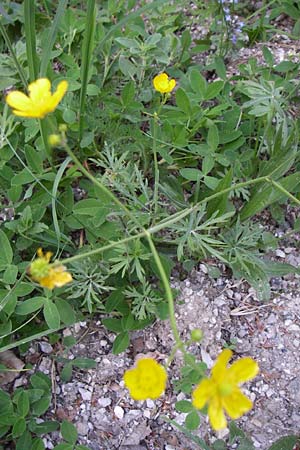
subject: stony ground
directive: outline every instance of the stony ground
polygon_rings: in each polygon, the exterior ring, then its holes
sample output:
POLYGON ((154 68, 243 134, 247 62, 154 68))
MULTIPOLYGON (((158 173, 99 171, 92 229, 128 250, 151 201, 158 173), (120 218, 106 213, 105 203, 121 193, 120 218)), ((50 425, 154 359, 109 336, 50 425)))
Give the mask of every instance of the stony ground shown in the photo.
MULTIPOLYGON (((237 423, 252 437, 256 449, 267 450, 272 442, 281 436, 300 433, 300 326, 299 293, 300 279, 297 274, 271 279, 272 299, 265 303, 258 301, 255 292, 248 284, 234 280, 225 272, 217 279, 209 278, 206 264, 202 264, 183 281, 173 280, 173 286, 181 292, 176 303, 176 313, 179 329, 183 339, 188 339, 190 330, 201 327, 205 335, 201 344, 194 344, 191 350, 200 359, 204 360, 210 368, 219 352, 226 346, 233 346, 236 357, 250 356, 259 362, 260 372, 256 379, 246 385, 245 393, 254 401, 254 409, 237 423)), ((74 334, 79 341, 69 352, 68 357, 82 356, 94 358, 97 362, 97 369, 85 371, 76 370, 70 383, 62 383, 59 376, 62 366, 55 364, 53 356, 61 355, 61 348, 44 342, 36 343, 30 349, 29 356, 38 353, 42 354, 35 369, 50 375, 55 382, 53 406, 49 417, 70 420, 77 426, 82 444, 86 444, 93 450, 160 450, 191 450, 197 447, 161 419, 162 415, 175 419, 180 425, 184 422, 185 414, 175 412, 174 403, 186 397, 181 393, 174 393, 171 383, 163 398, 155 401, 137 402, 131 400, 122 380, 123 372, 133 365, 136 358, 143 354, 165 362, 174 344, 168 321, 158 322, 146 330, 133 333, 132 344, 126 353, 118 356, 112 355, 111 350, 114 335, 107 332, 98 320, 90 323, 79 323, 72 329, 64 329, 64 335, 74 334)), ((283 246, 271 255, 272 258, 299 266, 300 260, 299 239, 290 239, 289 246, 283 246)), ((211 442, 217 438, 204 417, 200 429, 195 434, 211 442)), ((177 378, 182 361, 179 353, 169 371, 169 379, 177 378)), ((47 448, 52 449, 60 435, 53 433, 46 441, 47 448)), ((16 380, 16 386, 26 382, 26 377, 16 380)), ((218 437, 228 438, 228 430, 224 430, 218 437)))

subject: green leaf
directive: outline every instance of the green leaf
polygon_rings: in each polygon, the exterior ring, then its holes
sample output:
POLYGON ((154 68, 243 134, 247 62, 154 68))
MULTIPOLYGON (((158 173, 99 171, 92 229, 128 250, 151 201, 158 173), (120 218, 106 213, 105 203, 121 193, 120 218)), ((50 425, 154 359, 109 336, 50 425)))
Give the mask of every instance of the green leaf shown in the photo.
POLYGON ((24 418, 23 417, 19 417, 15 422, 12 429, 12 436, 15 438, 20 436, 25 432, 26 428, 26 422, 24 418))
POLYGON ((40 389, 46 392, 50 392, 52 386, 51 381, 48 376, 42 373, 43 372, 39 372, 31 376, 30 381, 31 385, 36 389, 40 389))
POLYGON ((291 435, 289 435, 281 438, 274 443, 273 443, 269 449, 270 450, 293 450, 295 445, 300 442, 300 440, 299 436, 291 435))
POLYGON ((220 92, 223 88, 224 84, 224 82, 220 80, 219 80, 208 84, 208 85, 205 96, 205 100, 209 100, 215 98, 220 92))
POLYGON ((65 110, 64 108, 63 117, 64 121, 69 124, 72 124, 76 122, 76 114, 73 110, 66 108, 65 110))
POLYGON ((17 307, 16 308, 16 314, 21 315, 26 315, 36 311, 41 308, 42 308, 46 299, 43 297, 33 297, 33 298, 26 300, 21 303, 18 303, 17 307))
POLYGON ((119 354, 126 350, 127 349, 129 345, 130 339, 128 331, 124 331, 118 335, 117 336, 114 341, 112 350, 113 354, 119 354))
POLYGON ((206 80, 197 69, 192 69, 190 73, 190 83, 192 88, 194 92, 200 96, 202 100, 203 98, 204 100, 207 87, 207 83, 206 80))
POLYGON ((27 163, 29 167, 33 172, 38 174, 42 173, 43 169, 43 158, 40 152, 39 152, 31 146, 29 145, 25 145, 25 155, 27 163))
POLYGON ((130 81, 130 82, 126 84, 122 91, 121 95, 121 99, 123 104, 123 106, 127 107, 134 99, 135 95, 135 89, 133 81, 130 81))
POLYGON ((191 112, 191 106, 190 101, 186 93, 182 88, 178 88, 178 89, 176 92, 176 103, 179 109, 180 109, 188 116, 190 116, 191 112))
POLYGON ((61 433, 63 438, 69 443, 74 445, 76 442, 78 437, 78 433, 76 427, 71 423, 65 420, 64 420, 61 425, 61 433))
POLYGON ((203 175, 201 171, 197 169, 191 168, 184 168, 179 171, 182 177, 190 181, 197 181, 197 180, 202 178, 203 175))
POLYGON ((30 432, 26 430, 19 438, 17 441, 16 446, 16 450, 32 450, 32 439, 31 434, 30 432))
POLYGON ((176 410, 183 413, 188 413, 194 410, 194 407, 190 401, 186 400, 176 401, 175 406, 176 410))
POLYGON ((227 450, 227 448, 226 444, 223 440, 219 439, 217 440, 213 443, 213 450, 227 450))
POLYGON ((121 55, 119 58, 119 68, 122 73, 127 77, 129 78, 133 78, 137 71, 137 69, 125 56, 121 55))
POLYGON ((29 411, 30 404, 29 403, 29 396, 27 391, 23 390, 20 394, 18 398, 17 405, 18 412, 21 417, 26 417, 29 411))
POLYGON ((217 74, 222 80, 226 80, 226 67, 224 63, 224 59, 222 57, 218 56, 216 56, 215 59, 215 69, 217 74))
POLYGON ((263 50, 262 48, 264 58, 266 63, 270 66, 272 67, 274 64, 274 57, 272 53, 267 46, 263 46, 263 50))
POLYGON ((279 72, 285 73, 295 69, 297 69, 298 65, 297 63, 294 63, 290 61, 283 61, 274 67, 274 71, 275 70, 279 72))
POLYGON ((18 267, 14 265, 8 265, 3 275, 3 282, 6 284, 14 284, 16 280, 18 272, 18 267))
POLYGON ((63 444, 57 444, 59 445, 55 446, 53 450, 73 450, 74 448, 75 447, 71 444, 61 443, 63 444))
MULTIPOLYGON (((212 215, 218 211, 218 216, 220 216, 227 212, 227 207, 228 199, 230 192, 227 192, 214 199, 212 199, 209 203, 208 201, 207 210, 207 217, 211 217, 212 215)), ((213 193, 216 193, 221 192, 227 188, 231 186, 233 174, 233 172, 231 168, 222 179, 213 193)))
POLYGON ((51 401, 51 396, 52 395, 49 394, 45 395, 37 401, 31 406, 32 412, 35 416, 40 416, 46 412, 49 408, 51 401))
POLYGON ((210 124, 207 137, 207 143, 212 151, 214 152, 217 150, 219 143, 219 134, 217 126, 213 123, 210 124))
MULTIPOLYGON (((242 209, 240 215, 240 220, 245 220, 253 216, 267 207, 273 203, 279 203, 286 199, 285 193, 284 194, 269 183, 263 183, 258 191, 251 197, 249 201, 242 209)), ((300 181, 300 173, 296 172, 279 180, 279 184, 283 187, 289 192, 293 192, 294 189, 299 185, 300 181)))
POLYGON ((73 368, 72 361, 69 363, 65 364, 65 365, 62 370, 60 374, 60 377, 63 382, 69 382, 72 376, 72 372, 73 368))
POLYGON ((31 450, 45 450, 45 446, 43 440, 40 438, 35 438, 32 443, 32 445, 31 450))
POLYGON ((194 430, 198 428, 200 424, 200 419, 199 414, 195 411, 191 411, 186 417, 185 421, 185 425, 188 430, 194 430))
POLYGON ((60 318, 63 323, 68 326, 74 324, 76 320, 76 316, 74 311, 71 305, 66 300, 59 298, 55 299, 55 304, 59 313, 60 318))
POLYGON ((13 257, 13 252, 9 241, 4 231, 0 230, 0 250, 1 248, 0 257, 0 270, 2 270, 6 269, 7 265, 11 265, 13 257))
MULTIPOLYGON (((122 289, 117 289, 115 292, 114 290, 107 299, 105 303, 105 310, 107 313, 117 310, 118 305, 124 300, 124 294, 122 289)), ((122 330, 117 330, 120 331, 122 330)))
POLYGON ((77 367, 81 369, 93 369, 97 367, 97 365, 96 361, 90 358, 76 357, 78 358, 73 359, 72 361, 72 365, 77 367))
POLYGON ((123 331, 121 320, 122 319, 110 318, 105 318, 107 319, 102 319, 102 324, 109 330, 117 333, 123 331))
POLYGON ((44 307, 43 311, 45 320, 47 324, 50 329, 58 329, 60 325, 60 317, 59 312, 56 306, 51 300, 45 298, 44 303, 44 307))
POLYGON ((45 421, 41 423, 36 423, 33 425, 32 426, 32 431, 38 435, 41 435, 49 433, 55 431, 59 428, 59 422, 55 421, 52 421, 48 420, 50 421, 45 421))

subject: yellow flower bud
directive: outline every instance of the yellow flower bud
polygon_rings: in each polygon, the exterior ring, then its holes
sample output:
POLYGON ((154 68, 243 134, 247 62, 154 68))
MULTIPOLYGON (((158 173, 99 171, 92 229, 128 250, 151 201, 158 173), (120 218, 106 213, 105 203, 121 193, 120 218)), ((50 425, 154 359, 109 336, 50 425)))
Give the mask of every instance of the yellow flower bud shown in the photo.
POLYGON ((55 147, 59 146, 61 143, 61 139, 60 135, 56 134, 50 134, 48 138, 48 142, 50 146, 55 147))

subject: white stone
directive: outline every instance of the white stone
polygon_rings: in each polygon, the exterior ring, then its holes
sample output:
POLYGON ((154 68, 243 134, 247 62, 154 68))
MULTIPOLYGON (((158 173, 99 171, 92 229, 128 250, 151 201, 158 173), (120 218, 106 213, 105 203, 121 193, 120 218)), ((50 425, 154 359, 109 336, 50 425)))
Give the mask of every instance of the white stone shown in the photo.
POLYGON ((124 416, 124 412, 123 408, 117 405, 114 409, 114 413, 117 418, 121 420, 124 416))
POLYGON ((83 400, 86 401, 90 401, 92 397, 92 393, 89 391, 85 389, 81 388, 79 388, 79 391, 83 400))
POLYGON ((148 399, 147 398, 146 403, 148 408, 154 408, 155 404, 153 401, 154 400, 148 399))
POLYGON ((112 401, 110 398, 108 398, 102 397, 98 399, 98 402, 99 406, 103 407, 107 407, 107 406, 111 405, 112 401))

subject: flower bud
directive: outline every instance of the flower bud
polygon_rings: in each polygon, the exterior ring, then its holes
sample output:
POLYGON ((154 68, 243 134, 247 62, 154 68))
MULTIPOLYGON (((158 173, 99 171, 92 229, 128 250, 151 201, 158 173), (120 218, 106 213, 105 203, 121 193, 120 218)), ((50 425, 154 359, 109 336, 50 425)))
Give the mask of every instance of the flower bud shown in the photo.
POLYGON ((191 337, 192 341, 197 342, 201 341, 203 337, 203 333, 201 329, 193 329, 191 333, 191 337))

